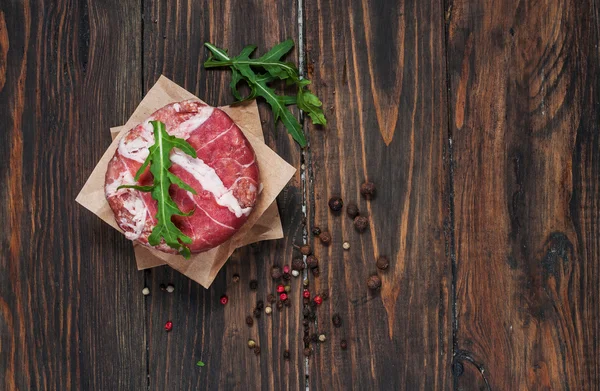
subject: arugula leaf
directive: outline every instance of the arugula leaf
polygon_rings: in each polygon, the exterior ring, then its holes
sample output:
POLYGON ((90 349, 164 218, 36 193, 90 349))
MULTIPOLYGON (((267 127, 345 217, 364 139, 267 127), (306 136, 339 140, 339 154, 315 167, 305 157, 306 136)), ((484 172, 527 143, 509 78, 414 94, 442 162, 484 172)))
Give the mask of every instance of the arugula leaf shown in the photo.
POLYGON ((251 45, 245 47, 238 56, 230 57, 225 49, 221 49, 210 43, 204 43, 211 53, 203 65, 207 68, 228 67, 232 70, 232 79, 230 85, 234 97, 239 101, 252 99, 258 96, 264 98, 270 105, 276 121, 281 120, 294 139, 302 147, 306 147, 306 141, 299 122, 286 106, 295 104, 302 110, 306 112, 314 124, 326 125, 326 119, 322 109, 322 104, 318 97, 310 92, 307 88, 311 81, 305 79, 301 79, 297 67, 293 64, 281 60, 294 46, 293 40, 289 39, 275 46, 260 58, 250 58, 257 46, 251 45), (284 80, 288 86, 295 85, 299 89, 296 96, 279 95, 267 84, 276 80, 284 80), (250 88, 250 93, 243 98, 238 89, 239 83, 244 80, 250 88), (266 72, 264 73, 256 73, 257 70, 266 72))
POLYGON ((168 246, 175 249, 187 259, 192 255, 186 244, 192 244, 192 239, 183 233, 172 221, 172 216, 189 216, 194 212, 183 213, 172 199, 169 193, 169 187, 173 184, 196 195, 194 189, 168 170, 171 166, 170 155, 173 148, 177 148, 196 159, 196 152, 192 146, 184 140, 170 135, 166 131, 165 124, 159 121, 149 121, 153 125, 155 142, 149 149, 149 155, 135 175, 135 181, 139 180, 146 168, 150 165, 150 171, 154 177, 152 186, 122 185, 117 188, 131 188, 146 192, 151 192, 152 197, 158 204, 156 217, 157 223, 148 238, 149 244, 153 246, 160 244, 162 238, 168 246))

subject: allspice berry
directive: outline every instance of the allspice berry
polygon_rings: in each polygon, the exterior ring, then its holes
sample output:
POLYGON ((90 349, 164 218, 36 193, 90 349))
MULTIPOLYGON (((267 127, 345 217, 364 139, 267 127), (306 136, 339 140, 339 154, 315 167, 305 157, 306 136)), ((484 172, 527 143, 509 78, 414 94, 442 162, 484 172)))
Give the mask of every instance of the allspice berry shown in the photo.
POLYGON ((318 267, 319 263, 317 256, 311 255, 307 257, 306 263, 309 268, 313 269, 318 267))
POLYGON ((307 244, 304 245, 300 247, 300 251, 302 255, 308 255, 312 254, 312 248, 307 244))
POLYGON ((318 226, 314 226, 312 230, 312 234, 315 236, 319 236, 321 234, 321 230, 318 226))
POLYGON ((377 275, 372 275, 368 278, 367 282, 368 288, 372 290, 377 290, 381 288, 381 280, 379 276, 377 275))
POLYGON ((359 211, 358 207, 355 203, 351 203, 347 205, 346 210, 346 214, 352 219, 359 215, 359 211))
POLYGON ((304 269, 305 267, 304 262, 302 258, 294 258, 292 261, 292 270, 300 271, 304 269))
POLYGON ((271 270, 271 275, 272 279, 277 280, 279 280, 282 276, 282 271, 280 267, 278 266, 273 266, 271 270))
POLYGON ((323 231, 319 236, 319 238, 322 244, 327 245, 328 245, 331 243, 332 237, 330 233, 326 231, 323 231))
POLYGON ((338 212, 342 209, 343 205, 343 200, 338 196, 333 196, 335 197, 331 197, 328 203, 329 208, 334 212, 338 212))
POLYGON ((384 270, 388 268, 389 266, 389 262, 388 258, 384 256, 381 256, 377 259, 376 264, 377 268, 381 270, 384 270))
POLYGON ((364 216, 356 216, 354 220, 354 225, 355 229, 359 232, 364 232, 369 226, 369 220, 364 216))
POLYGON ((367 199, 371 199, 375 196, 376 192, 376 188, 374 183, 367 181, 365 181, 360 187, 360 191, 361 195, 367 199))

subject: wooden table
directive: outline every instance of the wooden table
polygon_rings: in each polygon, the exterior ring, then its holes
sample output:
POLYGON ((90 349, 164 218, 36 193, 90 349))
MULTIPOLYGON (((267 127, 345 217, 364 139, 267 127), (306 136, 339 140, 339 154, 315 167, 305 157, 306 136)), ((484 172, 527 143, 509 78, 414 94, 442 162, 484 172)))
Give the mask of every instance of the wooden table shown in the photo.
POLYGON ((0 389, 144 390, 217 389, 406 390, 484 389, 505 390, 592 390, 600 383, 600 5, 592 0, 537 1, 439 0, 396 1, 338 0, 255 1, 231 0, 53 1, 3 0, 0 6, 0 314, 0 389), (278 200, 286 238, 237 250, 208 291, 167 267, 137 272, 130 242, 73 201, 110 140, 107 128, 122 124, 162 73, 213 105, 231 104, 228 72, 203 70, 205 40, 237 53, 246 44, 257 44, 261 51, 290 36, 298 43, 290 59, 298 62, 325 106, 329 124, 324 130, 303 122, 311 146, 303 153, 260 103, 268 144, 299 170, 278 200), (251 329, 244 322, 258 301, 275 289, 269 273, 273 264, 290 264, 305 233, 321 262, 320 278, 309 277, 312 292, 328 291, 331 297, 320 306, 310 332, 326 333, 327 342, 313 345, 313 355, 305 361, 300 278, 292 280, 292 307, 260 318, 251 329), (328 197, 339 194, 371 219, 370 231, 358 235, 346 215, 333 216, 327 208, 328 197), (392 259, 379 294, 370 294, 365 283, 379 254, 392 259), (330 231, 334 239, 329 247, 320 246, 309 233, 314 224, 330 231), (377 198, 369 203, 360 197, 359 186, 367 177, 378 186, 377 198), (245 347, 249 337, 261 345, 260 357, 245 347), (332 327, 332 314, 341 314, 343 327, 332 327), (159 285, 173 283, 175 293, 161 292, 159 285), (162 329, 168 319, 175 323, 172 333, 162 329), (258 280, 258 291, 248 289, 250 279, 258 280), (220 305, 219 297, 226 292, 230 304, 220 305), (340 339, 348 340, 348 350, 340 350, 340 339), (151 288, 150 297, 140 294, 144 286, 151 288), (341 250, 344 240, 352 244, 349 251, 341 250))

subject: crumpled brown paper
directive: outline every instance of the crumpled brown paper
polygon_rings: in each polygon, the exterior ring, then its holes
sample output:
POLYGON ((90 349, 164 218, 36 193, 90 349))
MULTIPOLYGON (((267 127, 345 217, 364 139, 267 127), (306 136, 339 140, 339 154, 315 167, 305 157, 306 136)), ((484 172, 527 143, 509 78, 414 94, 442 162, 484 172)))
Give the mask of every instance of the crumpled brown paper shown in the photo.
MULTIPOLYGON (((169 265, 205 287, 209 287, 221 268, 236 248, 258 241, 282 238, 283 233, 275 199, 295 173, 296 169, 280 157, 263 142, 262 129, 256 103, 252 102, 241 105, 222 107, 240 127, 255 150, 263 188, 255 206, 247 221, 233 237, 221 245, 207 252, 192 255, 191 259, 186 259, 179 255, 168 254, 144 246, 134 242, 135 257, 139 269, 144 269, 165 264, 169 265)), ((162 75, 157 82, 150 90, 124 126, 111 129, 111 133, 116 134, 113 141, 100 160, 77 197, 76 201, 115 228, 120 230, 115 220, 104 194, 104 179, 108 163, 114 154, 121 136, 120 130, 132 128, 160 108, 170 103, 190 99, 199 99, 162 75)))

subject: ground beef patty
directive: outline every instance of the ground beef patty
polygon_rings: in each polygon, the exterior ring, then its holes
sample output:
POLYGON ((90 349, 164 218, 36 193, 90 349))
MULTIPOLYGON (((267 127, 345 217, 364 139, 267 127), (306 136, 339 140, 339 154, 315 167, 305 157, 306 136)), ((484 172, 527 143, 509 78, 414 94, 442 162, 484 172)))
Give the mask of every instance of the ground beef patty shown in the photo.
MULTIPOLYGON (((134 179, 135 174, 148 155, 148 148, 154 143, 153 128, 149 121, 156 120, 163 122, 169 134, 185 139, 197 152, 196 159, 175 148, 171 154, 172 167, 170 171, 196 190, 196 196, 174 185, 170 189, 170 195, 183 212, 195 211, 190 217, 174 216, 173 221, 193 242, 189 247, 192 252, 206 251, 221 244, 231 237, 246 221, 256 201, 259 190, 259 171, 254 152, 250 144, 239 128, 228 115, 221 110, 193 100, 169 104, 154 113, 149 118, 129 131, 121 139, 114 156, 109 162, 105 180, 105 194, 118 224, 128 238, 149 246, 148 237, 156 223, 157 202, 147 193, 129 189, 116 190, 120 185, 127 184, 149 185, 153 181, 148 168, 137 183, 134 179)), ((162 243, 157 248, 162 251, 176 253, 173 249, 162 243)))

